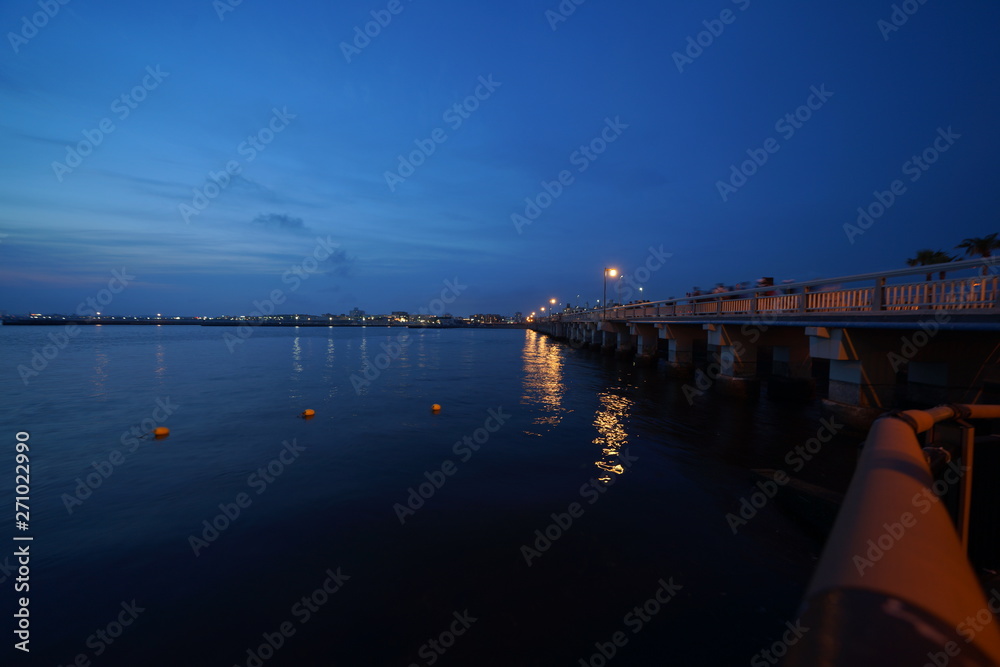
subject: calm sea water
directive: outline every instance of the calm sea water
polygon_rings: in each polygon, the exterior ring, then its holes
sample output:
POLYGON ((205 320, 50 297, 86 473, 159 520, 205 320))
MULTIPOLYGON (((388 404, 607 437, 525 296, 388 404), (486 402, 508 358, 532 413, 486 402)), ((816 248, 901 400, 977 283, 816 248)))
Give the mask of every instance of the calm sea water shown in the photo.
MULTIPOLYGON (((231 352, 223 340, 227 327, 85 327, 26 387, 17 372, 59 327, 0 327, 4 453, 0 460, 2 535, 3 664, 72 664, 81 655, 95 665, 563 665, 602 664, 601 646, 615 665, 742 665, 780 638, 796 609, 821 546, 813 533, 773 500, 734 535, 725 517, 755 490, 752 468, 786 468, 784 454, 817 433, 820 415, 814 403, 745 402, 708 393, 690 405, 679 383, 655 369, 641 369, 522 330, 257 329, 231 352), (30 660, 12 648, 15 603, 12 536, 30 536, 30 660), (30 528, 25 533, 14 528, 14 441, 18 431, 30 434, 30 528), (168 439, 132 439, 131 428, 169 427, 168 439), (378 357, 404 333, 412 336, 395 358, 378 357), (369 383, 353 386, 368 362, 369 383), (311 421, 297 418, 307 408, 317 411, 311 421)), ((802 471, 814 482, 842 485, 853 461, 855 442, 838 438, 802 471)))

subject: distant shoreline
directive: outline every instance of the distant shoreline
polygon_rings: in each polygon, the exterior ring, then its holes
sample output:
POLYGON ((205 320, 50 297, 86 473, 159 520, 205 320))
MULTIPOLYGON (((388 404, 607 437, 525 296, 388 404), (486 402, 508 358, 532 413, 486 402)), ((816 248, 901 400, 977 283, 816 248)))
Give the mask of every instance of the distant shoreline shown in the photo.
POLYGON ((64 319, 22 318, 3 317, 2 326, 16 326, 111 325, 149 326, 172 325, 203 326, 299 327, 400 328, 422 329, 427 328, 447 328, 521 329, 526 328, 526 323, 477 324, 454 324, 442 325, 438 324, 374 323, 333 322, 321 321, 281 322, 259 322, 251 320, 151 319, 136 320, 101 318, 68 318, 64 319))

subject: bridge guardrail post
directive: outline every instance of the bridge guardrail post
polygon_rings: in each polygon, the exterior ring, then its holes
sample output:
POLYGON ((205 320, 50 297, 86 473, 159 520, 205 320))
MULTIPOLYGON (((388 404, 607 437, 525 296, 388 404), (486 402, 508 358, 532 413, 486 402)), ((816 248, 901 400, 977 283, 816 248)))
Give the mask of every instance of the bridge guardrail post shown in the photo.
POLYGON ((872 294, 871 306, 871 310, 876 311, 880 311, 885 309, 884 304, 884 297, 886 280, 884 276, 875 279, 875 283, 872 294))

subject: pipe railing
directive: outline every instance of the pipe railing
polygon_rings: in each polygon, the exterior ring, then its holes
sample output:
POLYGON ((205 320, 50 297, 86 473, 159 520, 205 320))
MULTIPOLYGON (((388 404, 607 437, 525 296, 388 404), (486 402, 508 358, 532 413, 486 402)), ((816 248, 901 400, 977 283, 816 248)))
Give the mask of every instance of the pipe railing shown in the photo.
MULTIPOLYGON (((805 596, 800 618, 801 625, 810 629, 789 652, 785 665, 823 665, 853 667, 890 664, 975 665, 1000 664, 1000 631, 993 615, 1000 606, 1000 591, 993 590, 988 601, 965 553, 972 472, 971 428, 965 420, 1000 419, 1000 405, 960 405, 893 413, 877 420, 870 431, 856 471, 805 596), (947 473, 934 481, 928 459, 916 436, 950 419, 966 426, 970 435, 961 450, 962 466, 948 463, 947 473), (959 494, 959 515, 954 522, 940 498, 954 490, 959 494)), ((949 454, 933 453, 939 461, 949 460, 949 454)))

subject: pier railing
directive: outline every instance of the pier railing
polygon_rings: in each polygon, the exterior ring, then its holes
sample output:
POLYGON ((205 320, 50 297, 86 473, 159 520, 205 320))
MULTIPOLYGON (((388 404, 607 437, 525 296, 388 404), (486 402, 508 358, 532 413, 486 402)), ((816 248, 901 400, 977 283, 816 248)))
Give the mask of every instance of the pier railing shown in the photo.
POLYGON ((591 309, 569 309, 542 319, 571 322, 676 317, 727 316, 768 314, 789 316, 822 313, 905 315, 943 309, 983 313, 1000 312, 1000 258, 982 258, 942 264, 828 279, 808 281, 733 291, 591 309), (952 278, 925 280, 925 275, 952 274, 952 278))
MULTIPOLYGON (((801 624, 811 629, 789 652, 785 666, 825 665, 840 667, 898 664, 971 665, 1000 664, 1000 632, 992 616, 1000 598, 996 586, 986 594, 969 561, 973 473, 990 500, 997 470, 984 470, 973 448, 998 446, 997 436, 976 437, 974 425, 978 419, 988 426, 1000 418, 1000 405, 949 405, 926 410, 910 410, 881 417, 871 428, 854 476, 807 591, 801 612, 801 624), (923 447, 918 439, 926 433, 923 447)), ((987 518, 971 528, 972 537, 982 530, 991 538, 997 529, 987 518)), ((996 554, 990 549, 985 562, 994 564, 996 554)))

